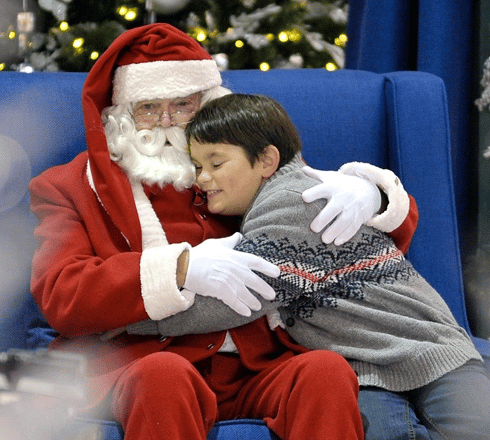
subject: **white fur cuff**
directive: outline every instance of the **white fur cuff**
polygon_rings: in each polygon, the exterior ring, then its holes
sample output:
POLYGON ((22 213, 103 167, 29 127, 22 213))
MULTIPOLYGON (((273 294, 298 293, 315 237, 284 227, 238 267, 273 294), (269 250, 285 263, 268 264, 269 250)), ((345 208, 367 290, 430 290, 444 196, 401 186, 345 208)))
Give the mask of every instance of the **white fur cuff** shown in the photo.
POLYGON ((177 260, 182 252, 191 248, 190 244, 184 243, 167 245, 143 250, 140 263, 141 290, 146 312, 151 320, 159 320, 188 309, 193 304, 182 295, 177 285, 176 279, 177 269, 177 260))
POLYGON ((347 175, 354 175, 368 180, 378 186, 388 197, 388 207, 383 213, 376 215, 366 224, 377 229, 388 233, 398 228, 406 218, 409 212, 410 206, 410 201, 408 195, 398 177, 390 170, 382 169, 370 164, 357 162, 351 162, 342 166, 339 171, 347 175))

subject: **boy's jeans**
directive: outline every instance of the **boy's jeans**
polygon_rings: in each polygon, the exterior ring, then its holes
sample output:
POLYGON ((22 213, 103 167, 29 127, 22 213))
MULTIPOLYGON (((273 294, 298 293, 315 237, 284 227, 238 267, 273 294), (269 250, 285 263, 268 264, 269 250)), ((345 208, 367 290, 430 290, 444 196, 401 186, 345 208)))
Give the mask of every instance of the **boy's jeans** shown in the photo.
POLYGON ((475 440, 490 439, 490 378, 482 363, 478 361, 471 361, 463 366, 447 374, 428 385, 412 391, 401 393, 390 392, 376 387, 361 387, 359 403, 365 426, 365 440, 426 440, 475 440))

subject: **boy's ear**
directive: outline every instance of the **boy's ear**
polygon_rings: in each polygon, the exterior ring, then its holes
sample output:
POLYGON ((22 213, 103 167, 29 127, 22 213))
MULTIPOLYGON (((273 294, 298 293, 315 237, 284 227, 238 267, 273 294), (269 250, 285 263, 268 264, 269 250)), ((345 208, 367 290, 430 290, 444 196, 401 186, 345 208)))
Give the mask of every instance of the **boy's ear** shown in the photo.
POLYGON ((280 161, 280 153, 278 149, 273 145, 268 145, 262 152, 260 156, 260 160, 262 168, 262 177, 267 178, 271 177, 278 168, 280 161))

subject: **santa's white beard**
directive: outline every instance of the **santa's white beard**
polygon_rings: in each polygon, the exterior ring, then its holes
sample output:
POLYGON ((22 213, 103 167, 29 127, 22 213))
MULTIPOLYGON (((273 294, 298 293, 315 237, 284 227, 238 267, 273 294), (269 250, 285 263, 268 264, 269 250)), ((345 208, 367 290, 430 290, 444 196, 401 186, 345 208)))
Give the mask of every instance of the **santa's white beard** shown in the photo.
POLYGON ((138 181, 151 185, 156 184, 161 186, 170 183, 177 189, 183 189, 192 186, 195 181, 195 170, 189 158, 184 131, 181 127, 175 126, 167 128, 157 127, 151 130, 137 130, 133 119, 126 108, 119 108, 111 107, 104 114, 105 131, 109 150, 112 159, 119 164, 131 180, 138 181))

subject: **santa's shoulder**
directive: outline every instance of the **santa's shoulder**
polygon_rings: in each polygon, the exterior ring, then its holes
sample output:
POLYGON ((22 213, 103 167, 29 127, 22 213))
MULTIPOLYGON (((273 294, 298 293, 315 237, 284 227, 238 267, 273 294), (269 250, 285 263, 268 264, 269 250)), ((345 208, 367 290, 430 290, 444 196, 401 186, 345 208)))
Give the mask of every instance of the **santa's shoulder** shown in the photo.
POLYGON ((53 183, 59 182, 60 183, 69 181, 70 182, 78 181, 78 177, 83 176, 86 172, 88 161, 88 151, 83 151, 70 161, 64 164, 56 165, 48 168, 37 176, 32 179, 31 184, 35 183, 39 181, 47 180, 53 183))

